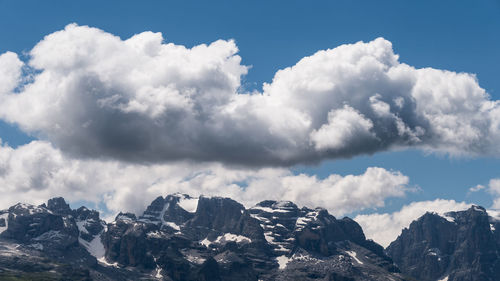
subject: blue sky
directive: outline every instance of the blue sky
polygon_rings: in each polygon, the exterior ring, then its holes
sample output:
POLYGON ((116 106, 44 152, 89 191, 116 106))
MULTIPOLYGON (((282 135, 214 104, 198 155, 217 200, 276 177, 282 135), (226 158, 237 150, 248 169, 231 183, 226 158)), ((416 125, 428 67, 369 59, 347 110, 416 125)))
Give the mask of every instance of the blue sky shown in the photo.
MULTIPOLYGON (((252 66, 242 83, 244 88, 261 90, 262 83, 270 82, 277 70, 293 65, 303 57, 312 55, 317 51, 359 41, 370 41, 378 37, 383 37, 392 42, 395 53, 400 55, 399 60, 417 68, 429 67, 476 74, 480 86, 488 92, 493 100, 500 99, 500 81, 497 74, 500 57, 500 1, 270 1, 118 1, 43 1, 14 1, 0 0, 0 54, 9 51, 22 55, 27 52, 48 34, 63 29, 69 22, 96 27, 125 39, 144 31, 161 32, 166 40, 189 47, 222 39, 235 39, 243 64, 252 66)), ((410 185, 420 187, 419 191, 409 194, 404 198, 389 198, 385 207, 377 210, 392 212, 411 201, 430 200, 438 198, 472 202, 487 206, 492 204, 491 196, 485 191, 468 195, 468 189, 478 184, 487 186, 490 179, 500 177, 500 160, 496 157, 454 157, 432 154, 412 149, 398 152, 383 152, 346 159, 327 160, 318 165, 299 165, 294 167, 293 171, 326 177, 331 173, 348 174, 361 174, 367 167, 374 166, 400 171, 410 178, 410 185)), ((9 125, 0 121, 0 139, 14 147, 27 143, 32 139, 14 125, 9 125)))

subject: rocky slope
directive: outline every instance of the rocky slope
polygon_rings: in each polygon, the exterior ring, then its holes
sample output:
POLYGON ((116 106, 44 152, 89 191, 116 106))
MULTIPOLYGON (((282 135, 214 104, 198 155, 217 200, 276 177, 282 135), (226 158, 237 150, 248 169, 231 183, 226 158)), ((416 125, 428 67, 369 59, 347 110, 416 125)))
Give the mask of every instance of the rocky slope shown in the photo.
POLYGON ((84 207, 74 210, 70 209, 62 198, 51 199, 48 203, 38 206, 19 204, 0 212, 0 279, 17 278, 24 280, 108 280, 372 280, 406 280, 380 245, 366 239, 360 226, 349 218, 337 219, 323 209, 299 208, 291 202, 264 201, 249 209, 229 198, 211 197, 192 198, 186 195, 175 194, 155 199, 141 216, 128 213, 120 213, 113 222, 106 223, 99 218, 99 213, 84 207))
POLYGON ((472 206, 469 210, 457 212, 450 212, 443 215, 428 213, 411 223, 410 227, 403 230, 399 237, 388 246, 387 252, 405 273, 419 280, 473 281, 478 280, 500 280, 500 259, 499 255, 500 243, 500 222, 497 218, 499 214, 488 214, 484 208, 477 206, 472 206))

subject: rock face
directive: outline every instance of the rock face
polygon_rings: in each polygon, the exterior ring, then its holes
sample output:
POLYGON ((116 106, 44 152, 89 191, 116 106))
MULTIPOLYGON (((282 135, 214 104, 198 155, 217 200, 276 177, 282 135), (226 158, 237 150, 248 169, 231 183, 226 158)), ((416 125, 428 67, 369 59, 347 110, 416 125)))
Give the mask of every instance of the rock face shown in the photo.
POLYGON ((36 206, 18 204, 0 213, 0 279, 16 274, 30 279, 28 268, 35 268, 35 272, 48 280, 61 280, 62 276, 72 276, 68 280, 278 280, 406 280, 380 246, 374 242, 366 239, 360 226, 349 218, 337 219, 323 209, 299 208, 291 202, 264 201, 249 209, 229 198, 211 197, 192 198, 186 195, 176 194, 155 199, 141 216, 128 213, 119 213, 114 220, 107 224, 99 218, 99 212, 82 207, 73 211, 62 198, 53 198, 45 205, 36 206))
POLYGON ((88 268, 96 265, 97 261, 79 242, 80 231, 72 211, 62 198, 50 199, 47 205, 43 204, 39 206, 19 203, 4 211, 0 211, 0 215, 4 220, 5 226, 0 228, 0 279, 4 279, 17 277, 32 280, 39 278, 49 280, 71 276, 74 280, 91 280, 88 268))
POLYGON ((206 197, 193 198, 180 193, 156 198, 141 216, 120 212, 111 223, 101 220, 97 211, 81 207, 74 210, 61 198, 55 198, 39 206, 19 203, 6 210, 0 210, 0 280, 246 280, 445 280, 450 281, 481 280, 500 280, 500 213, 488 212, 482 207, 474 206, 465 211, 442 214, 428 213, 412 223, 385 251, 380 245, 366 238, 360 226, 350 218, 337 219, 322 208, 301 208, 288 201, 264 201, 248 209, 230 198, 206 197))
POLYGON ((8 212, 6 213, 8 228, 0 234, 0 237, 13 239, 26 245, 46 251, 50 251, 54 255, 62 255, 69 249, 78 245, 78 229, 74 220, 70 217, 57 214, 43 205, 38 207, 25 204, 16 204, 8 209, 8 212))
POLYGON ((345 280, 404 280, 390 258, 385 255, 381 246, 366 239, 360 226, 349 218, 338 220, 323 209, 300 209, 291 202, 264 201, 249 209, 229 198, 209 197, 192 198, 185 195, 176 194, 155 199, 142 215, 137 218, 132 214, 119 214, 113 222, 107 225, 107 230, 103 235, 102 240, 106 249, 106 259, 108 263, 116 263, 121 267, 133 267, 143 271, 149 270, 167 280, 339 280, 346 278, 345 280))
POLYGON ((412 223, 408 228, 403 230, 401 234, 386 250, 403 272, 419 280, 446 280, 450 281, 481 280, 500 280, 500 260, 499 256, 500 242, 500 221, 496 218, 488 215, 484 208, 477 206, 473 206, 465 211, 447 213, 443 216, 433 213, 427 213, 412 223))

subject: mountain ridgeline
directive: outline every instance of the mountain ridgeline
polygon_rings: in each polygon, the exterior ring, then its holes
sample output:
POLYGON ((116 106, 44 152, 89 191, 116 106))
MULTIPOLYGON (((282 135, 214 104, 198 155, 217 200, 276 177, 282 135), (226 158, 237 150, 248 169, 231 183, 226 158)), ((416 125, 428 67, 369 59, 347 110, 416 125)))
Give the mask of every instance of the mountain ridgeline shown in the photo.
POLYGON ((417 280, 438 280, 457 281, 480 280, 500 280, 500 221, 495 211, 490 216, 484 208, 477 206, 473 206, 465 211, 449 212, 441 216, 434 213, 427 213, 417 220, 412 222, 409 228, 403 230, 400 236, 387 247, 386 252, 403 271, 417 280))
POLYGON ((130 213, 119 213, 114 221, 107 223, 100 219, 98 212, 84 207, 72 210, 63 198, 55 198, 39 206, 20 203, 0 212, 0 280, 256 280, 499 280, 500 272, 498 253, 500 242, 500 224, 481 207, 473 206, 470 210, 439 215, 428 213, 412 223, 387 249, 366 238, 361 227, 350 218, 337 219, 322 208, 301 208, 289 201, 264 201, 248 209, 232 199, 217 197, 192 197, 180 194, 156 198, 139 217, 130 213))

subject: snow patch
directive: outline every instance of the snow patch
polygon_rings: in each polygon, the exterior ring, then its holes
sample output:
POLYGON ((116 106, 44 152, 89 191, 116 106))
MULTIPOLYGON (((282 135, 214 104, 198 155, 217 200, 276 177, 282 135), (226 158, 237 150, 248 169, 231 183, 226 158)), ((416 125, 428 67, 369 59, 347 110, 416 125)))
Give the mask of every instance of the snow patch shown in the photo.
POLYGON ((179 226, 176 224, 172 222, 164 222, 163 224, 172 228, 175 230, 180 231, 180 226, 179 226))
POLYGON ((85 226, 85 224, 88 222, 85 220, 83 221, 78 221, 76 222, 79 232, 81 232, 87 234, 89 233, 85 226))
POLYGON ((189 255, 186 255, 185 257, 189 262, 197 264, 203 264, 204 261, 205 263, 205 259, 201 257, 189 255))
POLYGON ((317 263, 319 262, 319 260, 315 258, 310 256, 311 255, 305 255, 301 253, 297 254, 296 252, 292 257, 293 260, 300 261, 314 262, 317 263))
POLYGON ((455 218, 454 218, 450 216, 446 214, 448 213, 440 213, 432 212, 435 214, 445 219, 450 222, 455 223, 455 218))
POLYGON ((297 230, 301 230, 310 222, 317 220, 317 215, 318 217, 319 212, 315 211, 311 212, 309 212, 304 216, 306 217, 301 217, 297 218, 295 227, 296 229, 297 230))
POLYGON ((289 205, 294 203, 290 202, 292 201, 279 201, 275 203, 274 206, 280 209, 292 208, 289 205))
POLYGON ((22 253, 18 248, 22 247, 18 244, 12 243, 1 243, 0 241, 0 247, 1 251, 0 252, 0 256, 18 256, 22 254, 22 253))
POLYGON ((163 208, 160 214, 160 219, 162 223, 162 224, 166 224, 166 222, 164 218, 165 213, 168 208, 170 204, 170 203, 167 202, 163 207, 163 208))
POLYGON ((160 214, 160 218, 162 225, 168 226, 174 229, 175 230, 180 231, 180 226, 179 226, 173 222, 169 222, 164 219, 165 213, 169 207, 170 205, 170 203, 168 201, 163 207, 163 208, 160 214))
POLYGON ((162 238, 163 236, 163 234, 161 232, 157 231, 152 231, 147 233, 147 237, 154 238, 162 238))
POLYGON ((191 213, 192 213, 196 212, 198 204, 198 198, 193 198, 185 196, 181 197, 178 203, 178 204, 181 208, 191 213))
POLYGON ((111 267, 119 268, 118 264, 117 262, 113 263, 111 263, 107 262, 104 256, 101 258, 97 259, 99 263, 100 263, 106 266, 111 267))
POLYGON ((473 210, 481 212, 485 212, 486 211, 482 208, 476 205, 472 205, 473 210))
POLYGON ((132 221, 132 218, 129 217, 125 215, 118 215, 116 219, 116 220, 131 221, 132 221))
POLYGON ((455 218, 448 216, 443 215, 441 216, 447 220, 447 221, 455 223, 453 222, 455 222, 455 218))
POLYGON ((439 261, 440 259, 441 261, 441 251, 437 248, 431 248, 427 250, 427 255, 433 256, 437 256, 439 261))
POLYGON ((51 213, 53 212, 46 208, 29 204, 21 203, 17 203, 19 204, 14 205, 14 210, 26 210, 31 215, 38 213, 48 213, 53 214, 51 213))
MULTIPOLYGON (((104 227, 99 234, 98 234, 89 242, 79 237, 78 239, 80 244, 93 256, 99 261, 101 260, 101 259, 105 261, 105 249, 101 239, 101 235, 107 231, 107 225, 103 224, 104 227)), ((104 264, 109 265, 111 265, 106 262, 103 262, 104 264)), ((79 228, 80 230, 80 225, 79 228)))
POLYGON ((276 257, 276 259, 279 265, 279 269, 285 269, 287 265, 290 260, 291 259, 287 257, 283 255, 284 256, 280 256, 276 257))
POLYGON ((269 207, 255 206, 250 209, 261 210, 268 213, 285 213, 290 212, 290 210, 282 209, 274 209, 269 207))
POLYGON ((157 258, 154 258, 154 260, 156 264, 155 275, 154 277, 161 280, 163 279, 162 270, 160 266, 159 266, 157 262, 157 258))
POLYGON ((276 251, 287 252, 288 252, 290 251, 281 244, 278 244, 277 242, 278 249, 276 249, 276 251))
POLYGON ((217 243, 225 242, 229 241, 233 241, 237 243, 251 243, 252 240, 249 238, 241 235, 237 235, 230 233, 225 233, 225 234, 218 237, 217 238, 215 241, 217 243))
POLYGON ((264 233, 265 239, 268 243, 273 244, 275 243, 274 238, 272 235, 274 233, 270 232, 266 232, 264 233))
POLYGON ((357 253, 353 251, 346 251, 346 253, 350 256, 359 264, 363 264, 364 263, 357 258, 357 253))
POLYGON ((206 238, 199 242, 201 244, 208 248, 212 243, 219 243, 233 241, 237 243, 251 243, 252 241, 251 239, 245 236, 233 234, 231 233, 224 233, 226 234, 217 237, 215 241, 212 242, 206 238))
MULTIPOLYGON (((268 219, 264 217, 262 217, 257 214, 250 214, 250 216, 260 221, 261 222, 266 223, 270 223, 272 222, 268 219)), ((262 224, 261 225, 262 227, 262 224)))
POLYGON ((158 266, 157 265, 156 271, 155 278, 160 279, 164 278, 163 277, 163 275, 161 273, 162 269, 158 266))
POLYGON ((64 227, 67 228, 71 227, 70 217, 65 217, 67 216, 61 218, 63 218, 64 227))
POLYGON ((201 244, 208 248, 212 243, 211 241, 210 241, 206 238, 199 243, 201 244))
POLYGON ((101 234, 104 232, 102 231, 97 235, 89 242, 83 239, 79 238, 79 241, 82 246, 93 256, 98 260, 105 257, 105 249, 101 239, 101 234))

